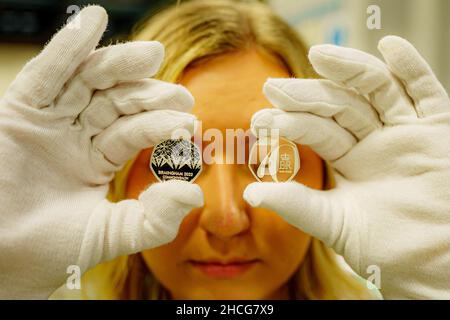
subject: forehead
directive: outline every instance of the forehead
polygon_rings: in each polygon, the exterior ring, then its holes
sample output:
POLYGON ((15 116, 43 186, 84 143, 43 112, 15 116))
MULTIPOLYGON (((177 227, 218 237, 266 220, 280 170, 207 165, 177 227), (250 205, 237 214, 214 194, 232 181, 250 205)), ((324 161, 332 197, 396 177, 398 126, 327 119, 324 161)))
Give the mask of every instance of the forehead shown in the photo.
POLYGON ((249 128, 251 116, 260 109, 271 107, 269 102, 262 93, 262 86, 268 77, 289 77, 289 73, 279 60, 267 54, 252 49, 247 51, 237 52, 222 55, 199 64, 186 70, 179 82, 188 88, 195 98, 195 105, 192 111, 202 122, 203 129, 214 128, 222 130, 227 128, 234 129, 240 128, 245 129, 249 128))

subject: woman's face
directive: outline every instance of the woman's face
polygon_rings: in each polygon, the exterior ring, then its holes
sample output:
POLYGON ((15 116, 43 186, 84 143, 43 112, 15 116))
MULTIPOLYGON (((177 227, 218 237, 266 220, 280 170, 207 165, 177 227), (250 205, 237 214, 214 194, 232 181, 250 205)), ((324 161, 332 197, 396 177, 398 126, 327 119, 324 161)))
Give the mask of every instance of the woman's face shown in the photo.
MULTIPOLYGON (((245 186, 256 181, 246 164, 211 164, 203 167, 203 171, 196 181, 204 192, 205 206, 192 211, 183 221, 176 239, 167 245, 142 252, 143 259, 153 274, 171 294, 173 299, 281 299, 288 298, 287 282, 303 262, 311 240, 309 236, 289 224, 274 212, 264 209, 252 208, 242 199, 245 186)), ((262 93, 262 86, 268 77, 289 77, 288 72, 278 60, 254 50, 249 51, 227 54, 202 63, 186 70, 180 82, 190 90, 196 101, 193 113, 202 121, 203 131, 212 128, 222 131, 225 138, 225 129, 249 129, 252 114, 270 105, 262 93)), ((311 188, 322 189, 323 166, 320 158, 307 147, 298 145, 301 161, 301 168, 295 179, 311 188)), ((150 149, 141 152, 130 172, 127 187, 127 198, 135 198, 151 183, 156 181, 149 168, 150 149)))

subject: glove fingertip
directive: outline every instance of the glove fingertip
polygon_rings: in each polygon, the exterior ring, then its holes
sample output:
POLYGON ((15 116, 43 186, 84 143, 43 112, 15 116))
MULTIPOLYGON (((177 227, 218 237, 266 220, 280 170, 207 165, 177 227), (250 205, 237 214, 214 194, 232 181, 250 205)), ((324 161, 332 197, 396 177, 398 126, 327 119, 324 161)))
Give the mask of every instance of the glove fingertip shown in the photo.
POLYGON ((204 201, 204 195, 199 185, 194 185, 198 190, 197 192, 198 196, 194 198, 197 200, 194 204, 194 207, 203 207, 205 202, 204 201))
POLYGON ((261 183, 256 182, 249 185, 248 185, 244 191, 243 196, 244 199, 250 206, 255 207, 259 207, 262 203, 262 198, 259 191, 261 183))
POLYGON ((96 16, 97 19, 101 19, 103 23, 104 21, 106 24, 108 20, 108 16, 107 12, 102 6, 98 5, 88 5, 79 12, 84 14, 82 15, 96 16))
POLYGON ((195 208, 201 207, 204 206, 204 197, 203 192, 201 188, 198 184, 192 184, 188 182, 182 181, 175 181, 180 183, 181 188, 181 192, 185 193, 187 197, 183 197, 184 202, 185 202, 195 208))
POLYGON ((149 72, 152 76, 156 74, 160 68, 163 62, 165 55, 165 50, 164 45, 157 41, 147 41, 149 48, 149 53, 151 57, 150 59, 152 62, 149 72))
MULTIPOLYGON (((255 113, 252 117, 251 125, 252 129, 253 130, 266 129, 270 128, 274 120, 273 117, 271 110, 265 109, 264 109, 255 113)), ((257 134, 257 131, 253 133, 257 134)))
POLYGON ((310 48, 308 55, 309 58, 312 63, 317 62, 319 62, 321 58, 331 56, 331 51, 332 53, 335 49, 335 45, 323 44, 321 45, 315 45, 310 48))
POLYGON ((398 36, 393 35, 389 35, 384 37, 378 42, 378 49, 382 49, 381 50, 392 47, 394 45, 409 43, 406 40, 398 36))
POLYGON ((181 99, 180 105, 181 105, 185 108, 182 108, 186 111, 188 111, 192 109, 195 103, 195 99, 194 97, 188 89, 182 85, 178 85, 179 93, 180 101, 181 99))
MULTIPOLYGON (((93 32, 95 35, 96 41, 95 45, 97 45, 107 27, 109 18, 106 10, 102 6, 96 5, 90 5, 83 8, 79 13, 79 21, 81 25, 88 25, 88 27, 92 28, 93 32)), ((73 22, 78 21, 74 19, 73 22)), ((67 23, 70 24, 71 22, 67 23)))
POLYGON ((277 88, 281 89, 286 81, 290 80, 289 79, 283 78, 268 78, 264 84, 263 87, 263 93, 266 95, 270 95, 271 89, 277 88))
POLYGON ((193 207, 199 207, 203 206, 204 201, 203 197, 203 193, 201 189, 198 185, 190 183, 186 181, 174 180, 170 180, 165 182, 157 183, 152 185, 140 195, 139 200, 158 199, 164 198, 184 204, 193 207))

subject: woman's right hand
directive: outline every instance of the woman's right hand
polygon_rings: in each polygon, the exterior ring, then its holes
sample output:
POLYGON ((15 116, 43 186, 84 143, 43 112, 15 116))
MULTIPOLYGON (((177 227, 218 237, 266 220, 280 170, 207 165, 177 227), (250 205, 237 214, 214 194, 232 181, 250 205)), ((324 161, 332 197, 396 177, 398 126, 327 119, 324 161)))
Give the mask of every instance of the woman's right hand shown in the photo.
POLYGON ((152 185, 140 195, 139 199, 111 203, 105 199, 109 183, 117 170, 140 150, 166 139, 177 129, 193 130, 194 116, 184 112, 193 106, 193 98, 183 86, 147 79, 157 72, 164 55, 162 44, 155 42, 131 42, 94 50, 107 26, 107 15, 103 7, 91 6, 82 10, 75 20, 80 27, 71 22, 57 34, 40 54, 25 66, 0 101, 0 201, 2 208, 0 215, 0 298, 46 298, 66 280, 68 267, 75 264, 83 272, 101 262, 167 243, 175 237, 183 217, 195 207, 202 206, 204 198, 199 187, 186 182, 174 181, 152 185))

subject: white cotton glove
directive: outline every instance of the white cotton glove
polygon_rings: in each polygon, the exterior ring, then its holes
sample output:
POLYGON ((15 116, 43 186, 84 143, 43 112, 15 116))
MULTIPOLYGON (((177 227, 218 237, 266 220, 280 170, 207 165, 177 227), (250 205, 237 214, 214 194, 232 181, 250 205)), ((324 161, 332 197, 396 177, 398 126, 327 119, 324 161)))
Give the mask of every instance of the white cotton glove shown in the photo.
POLYGON ((315 46, 311 49, 309 57, 316 71, 328 80, 302 79, 268 79, 263 92, 277 109, 267 109, 255 114, 252 120, 253 129, 280 128, 280 134, 301 144, 310 146, 336 170, 337 188, 330 191, 317 191, 296 183, 257 183, 249 185, 244 194, 245 199, 252 205, 268 208, 277 212, 293 225, 318 238, 344 256, 348 263, 363 277, 369 277, 378 265, 381 275, 381 291, 385 298, 427 298, 450 299, 450 102, 447 94, 427 64, 411 44, 401 38, 390 36, 380 40, 379 48, 387 64, 372 56, 356 50, 328 45, 315 46))
POLYGON ((139 151, 171 136, 175 129, 193 130, 194 117, 184 112, 193 106, 193 98, 182 86, 146 79, 156 73, 164 56, 162 45, 156 42, 135 42, 116 45, 93 51, 98 43, 107 25, 107 14, 103 8, 91 5, 80 12, 79 20, 81 28, 71 28, 70 24, 57 33, 41 54, 27 64, 9 88, 0 103, 0 260, 0 298, 46 298, 69 277, 66 269, 73 264, 79 266, 82 272, 103 261, 167 243, 175 237, 182 219, 191 209, 202 205, 203 196, 198 186, 175 181, 153 185, 141 194, 138 200, 127 200, 114 204, 105 200, 109 183, 116 171, 139 151))

